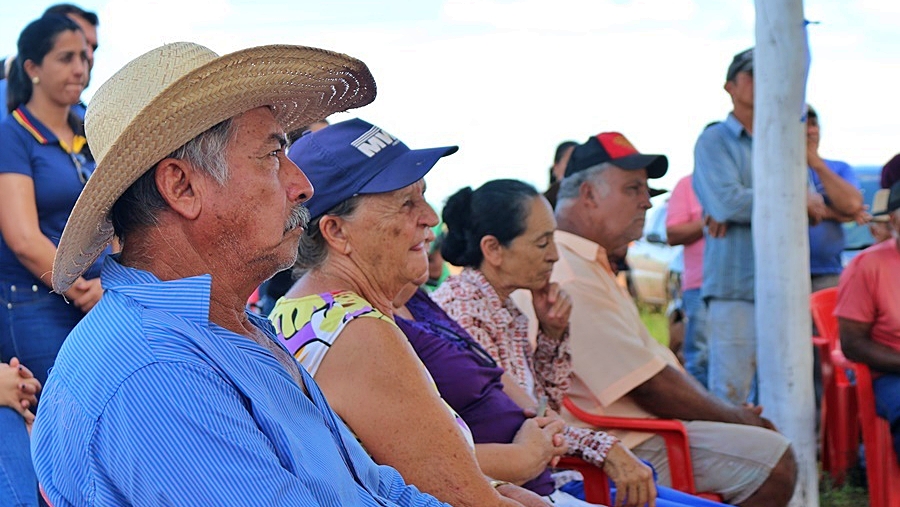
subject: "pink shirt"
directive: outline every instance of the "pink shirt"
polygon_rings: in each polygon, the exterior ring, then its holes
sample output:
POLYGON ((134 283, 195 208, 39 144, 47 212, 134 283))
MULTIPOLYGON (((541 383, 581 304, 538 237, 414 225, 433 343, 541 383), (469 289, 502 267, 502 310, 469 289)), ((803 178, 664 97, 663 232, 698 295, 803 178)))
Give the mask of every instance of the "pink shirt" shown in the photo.
POLYGON ((873 341, 900 351, 900 275, 900 255, 897 240, 886 240, 863 251, 854 258, 841 275, 838 291, 838 299, 834 314, 838 317, 873 324, 870 333, 873 341))
MULTIPOLYGON (((688 175, 680 180, 673 189, 669 200, 666 221, 666 227, 697 221, 703 218, 703 211, 700 204, 695 195, 692 185, 692 176, 688 175)), ((702 286, 703 264, 703 255, 705 240, 703 238, 684 246, 684 271, 682 279, 682 290, 698 289, 702 286)))

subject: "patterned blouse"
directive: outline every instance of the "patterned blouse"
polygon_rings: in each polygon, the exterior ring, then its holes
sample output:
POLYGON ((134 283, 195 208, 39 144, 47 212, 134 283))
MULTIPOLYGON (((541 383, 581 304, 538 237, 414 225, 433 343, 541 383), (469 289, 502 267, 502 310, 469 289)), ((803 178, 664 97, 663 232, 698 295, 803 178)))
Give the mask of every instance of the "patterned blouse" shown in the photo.
MULTIPOLYGON (((348 323, 357 318, 375 318, 387 322, 396 327, 394 320, 369 304, 362 296, 350 291, 338 291, 297 298, 280 298, 269 317, 277 332, 278 338, 287 349, 307 370, 314 378, 321 363, 331 346, 338 338, 348 323)), ((443 403, 456 421, 471 448, 475 448, 471 431, 461 417, 442 399, 443 403)), ((431 381, 433 387, 437 393, 437 387, 424 365, 419 360, 419 365, 431 381)))
MULTIPOLYGON (((568 331, 559 339, 552 338, 539 329, 534 352, 528 340, 528 317, 521 312, 510 297, 502 302, 496 291, 480 271, 466 267, 459 275, 450 277, 432 294, 432 298, 446 313, 460 324, 512 377, 520 387, 537 398, 546 394, 550 407, 558 412, 569 385, 571 366, 568 331)), ((606 432, 567 426, 564 435, 569 446, 569 453, 601 467, 609 450, 619 440, 606 432)))

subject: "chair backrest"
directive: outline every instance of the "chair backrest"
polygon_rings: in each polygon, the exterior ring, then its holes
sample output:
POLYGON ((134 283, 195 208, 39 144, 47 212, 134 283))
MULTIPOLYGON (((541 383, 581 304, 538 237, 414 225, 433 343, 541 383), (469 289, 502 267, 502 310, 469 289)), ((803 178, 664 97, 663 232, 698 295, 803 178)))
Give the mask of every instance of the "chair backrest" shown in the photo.
POLYGON ((827 340, 831 349, 839 339, 838 324, 837 318, 833 315, 837 300, 837 287, 831 287, 815 292, 810 295, 810 309, 813 322, 820 336, 827 340))
POLYGON ((892 438, 888 422, 876 415, 875 404, 871 373, 866 364, 854 363, 860 422, 865 450, 870 502, 871 507, 895 507, 900 505, 900 466, 892 444, 892 438))

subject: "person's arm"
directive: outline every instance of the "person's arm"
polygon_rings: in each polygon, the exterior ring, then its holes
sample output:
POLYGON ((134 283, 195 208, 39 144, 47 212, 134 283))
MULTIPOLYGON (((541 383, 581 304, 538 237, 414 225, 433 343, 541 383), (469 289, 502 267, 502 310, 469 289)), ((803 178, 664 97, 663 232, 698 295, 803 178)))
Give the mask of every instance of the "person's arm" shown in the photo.
MULTIPOLYGON (((0 231, 4 241, 24 267, 47 286, 51 288, 51 272, 57 247, 40 230, 33 180, 30 176, 14 173, 1 173, 0 178, 0 195, 4 196, 0 213, 0 231)), ((99 279, 89 280, 79 277, 73 286, 63 295, 86 313, 98 302, 102 294, 99 279)))
POLYGON ((481 470, 490 477, 520 485, 536 477, 555 461, 554 458, 561 456, 567 451, 568 446, 561 437, 557 446, 554 436, 562 433, 565 423, 557 417, 534 417, 526 420, 518 430, 512 442, 508 444, 492 443, 476 444, 475 451, 481 470))
POLYGON ((666 226, 667 242, 671 245, 688 245, 703 238, 704 221, 702 215, 698 217, 692 214, 692 208, 696 206, 691 187, 692 178, 688 176, 680 180, 673 189, 669 200, 666 216, 666 226))
POLYGON ((688 245, 697 241, 703 238, 704 219, 699 219, 694 221, 668 226, 666 230, 667 236, 667 240, 670 245, 688 245))
POLYGON ((739 407, 719 399, 707 391, 691 377, 667 364, 661 371, 632 390, 628 395, 645 410, 661 418, 688 420, 702 420, 751 425, 772 428, 771 422, 759 416, 756 410, 746 407, 739 407))
MULTIPOLYGON (((313 440, 306 447, 322 449, 315 462, 302 462, 295 470, 285 466, 276 442, 263 432, 247 400, 233 385, 207 366, 185 363, 160 362, 145 366, 131 374, 118 388, 100 415, 92 442, 93 459, 101 463, 109 481, 123 486, 135 505, 149 505, 158 502, 181 505, 210 505, 225 506, 270 505, 318 506, 321 498, 341 498, 352 503, 365 493, 356 484, 338 450, 334 440, 317 411, 301 410, 296 413, 295 426, 307 432, 304 437, 313 440), (334 488, 330 493, 321 491, 325 486, 334 488)), ((379 493, 391 498, 405 498, 406 505, 443 506, 435 499, 406 486, 397 471, 369 463, 379 478, 379 493)), ((365 480, 373 470, 362 469, 357 462, 358 474, 365 480)), ((37 448, 35 454, 50 454, 54 450, 37 448)), ((354 442, 346 434, 343 441, 351 446, 354 442)), ((36 433, 41 431, 39 418, 36 433)))
POLYGON ((695 146, 695 169, 693 175, 693 186, 697 197, 705 212, 717 222, 722 223, 729 222, 749 224, 752 216, 752 187, 745 186, 741 180, 739 162, 726 147, 722 136, 730 134, 719 131, 723 129, 708 129, 701 134, 695 146))
POLYGON ((845 318, 838 317, 839 331, 842 351, 847 358, 853 361, 868 365, 872 369, 880 372, 896 374, 900 373, 900 353, 892 348, 876 342, 871 339, 872 322, 862 322, 845 318))
POLYGON ((863 208, 864 203, 862 195, 854 182, 849 181, 831 169, 819 155, 813 145, 808 144, 807 155, 807 161, 810 168, 816 173, 824 188, 825 194, 828 198, 828 207, 832 209, 836 216, 850 217, 845 221, 853 219, 863 208))
POLYGON ((490 485, 480 470, 474 454, 448 407, 440 398, 434 385, 403 334, 392 324, 374 318, 359 318, 349 323, 334 342, 317 370, 315 378, 335 412, 343 419, 375 461, 396 468, 408 483, 452 505, 504 505, 506 501, 490 485))

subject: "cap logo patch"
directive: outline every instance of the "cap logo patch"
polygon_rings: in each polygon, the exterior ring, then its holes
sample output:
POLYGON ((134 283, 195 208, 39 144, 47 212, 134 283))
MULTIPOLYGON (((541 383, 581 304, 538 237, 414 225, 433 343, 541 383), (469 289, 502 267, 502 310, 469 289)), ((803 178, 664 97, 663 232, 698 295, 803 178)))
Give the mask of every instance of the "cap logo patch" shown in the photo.
POLYGON ((634 147, 621 133, 615 132, 611 132, 609 133, 602 133, 597 136, 597 139, 609 155, 611 159, 619 158, 638 153, 634 147))
POLYGON ((374 156, 387 146, 397 144, 400 142, 397 138, 378 127, 373 127, 352 142, 351 145, 361 152, 361 153, 370 158, 374 156))

